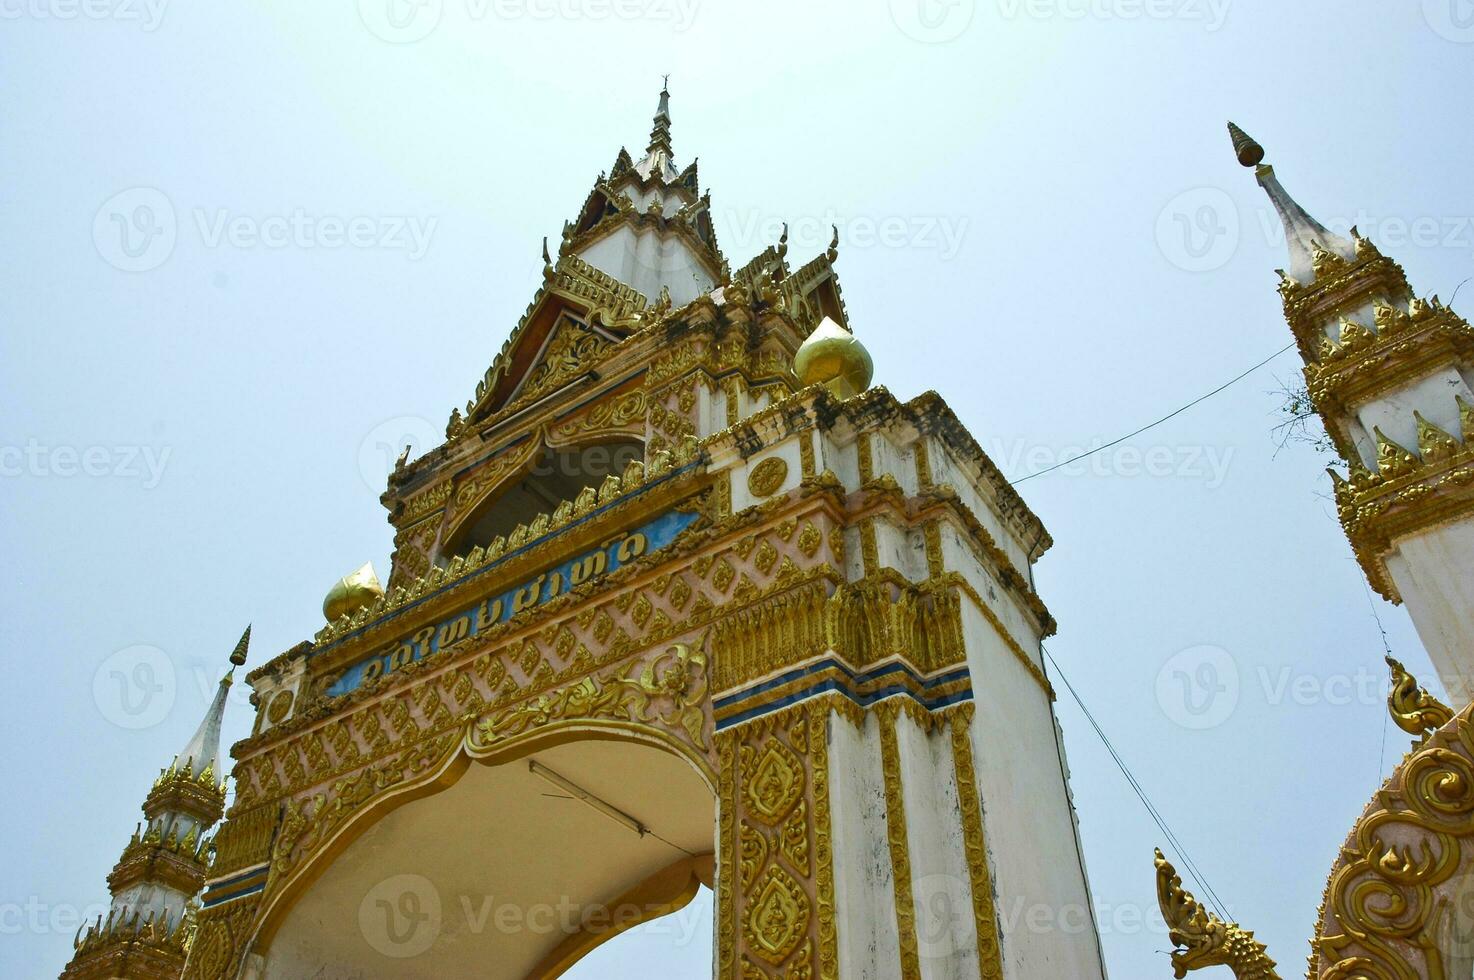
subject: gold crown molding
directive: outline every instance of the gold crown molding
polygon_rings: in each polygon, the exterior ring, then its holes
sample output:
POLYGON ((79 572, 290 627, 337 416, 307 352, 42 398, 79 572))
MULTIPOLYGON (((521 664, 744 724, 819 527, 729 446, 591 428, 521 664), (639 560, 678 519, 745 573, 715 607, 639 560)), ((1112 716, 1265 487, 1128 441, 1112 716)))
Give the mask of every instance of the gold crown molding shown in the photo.
POLYGON ((1474 333, 1467 321, 1432 300, 1426 302, 1413 300, 1410 314, 1379 302, 1376 312, 1376 330, 1342 317, 1339 341, 1323 338, 1317 360, 1305 365, 1308 391, 1324 415, 1340 411, 1349 414, 1353 408, 1387 392, 1403 388, 1443 367, 1462 367, 1474 361, 1474 333))
POLYGON ((1403 302, 1412 297, 1403 269, 1394 261, 1380 254, 1369 240, 1357 236, 1355 260, 1346 260, 1324 249, 1317 250, 1314 282, 1302 284, 1283 274, 1279 289, 1283 302, 1284 314, 1298 342, 1303 359, 1308 362, 1316 360, 1320 355, 1321 324, 1332 317, 1353 312, 1373 299, 1383 297, 1403 302))
POLYGON ((107 918, 88 928, 76 939, 74 956, 60 975, 61 980, 113 980, 123 976, 133 980, 177 980, 184 966, 192 932, 192 924, 187 918, 172 927, 151 917, 126 916, 111 911, 107 918))
POLYGON ((1332 471, 1339 518, 1359 563, 1377 592, 1394 603, 1402 601, 1385 563, 1386 556, 1396 547, 1398 541, 1467 517, 1474 512, 1474 448, 1465 448, 1428 463, 1382 436, 1387 449, 1381 462, 1386 475, 1355 466, 1348 481, 1332 471))
POLYGON ((195 826, 181 839, 173 829, 167 836, 156 826, 141 834, 137 830, 107 878, 109 892, 115 895, 132 885, 146 880, 166 886, 186 895, 194 895, 200 890, 209 867, 212 842, 195 826))
POLYGON ((143 806, 144 814, 150 822, 167 812, 183 813, 208 826, 218 820, 223 812, 226 793, 225 779, 216 779, 213 765, 198 774, 192 772, 191 760, 186 760, 182 767, 177 760, 167 768, 162 770, 146 797, 143 806))

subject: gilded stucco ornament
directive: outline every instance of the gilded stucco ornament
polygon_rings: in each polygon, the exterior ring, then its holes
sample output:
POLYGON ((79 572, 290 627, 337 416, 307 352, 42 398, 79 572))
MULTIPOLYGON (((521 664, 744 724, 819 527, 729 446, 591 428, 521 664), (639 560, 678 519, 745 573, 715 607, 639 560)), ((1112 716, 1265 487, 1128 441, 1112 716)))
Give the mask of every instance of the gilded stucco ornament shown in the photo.
POLYGON ((1181 881, 1173 866, 1158 848, 1154 859, 1160 913, 1169 928, 1169 938, 1177 948, 1170 954, 1175 976, 1180 980, 1189 972, 1213 966, 1228 966, 1239 980, 1280 980, 1273 960, 1268 957, 1265 945, 1254 938, 1253 933, 1242 929, 1235 923, 1226 923, 1202 907, 1191 894, 1183 889, 1181 881))
POLYGON ((1451 710, 1419 686, 1417 679, 1405 670, 1403 665, 1389 655, 1385 658, 1391 671, 1391 687, 1387 701, 1392 720, 1404 731, 1425 740, 1431 732, 1450 722, 1454 716, 1451 710))
POLYGON ((323 602, 323 614, 329 623, 370 606, 384 597, 384 590, 378 579, 371 562, 367 562, 358 569, 334 583, 323 602))

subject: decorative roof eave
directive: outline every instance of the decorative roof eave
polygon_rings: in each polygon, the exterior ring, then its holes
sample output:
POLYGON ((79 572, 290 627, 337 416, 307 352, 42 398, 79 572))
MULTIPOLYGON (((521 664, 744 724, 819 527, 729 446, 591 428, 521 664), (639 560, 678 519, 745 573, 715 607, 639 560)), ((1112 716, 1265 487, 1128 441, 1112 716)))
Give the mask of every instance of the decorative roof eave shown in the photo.
POLYGON ((693 161, 676 179, 668 180, 658 171, 653 171, 648 175, 642 175, 634 169, 619 173, 610 173, 605 185, 617 194, 628 187, 633 187, 643 192, 655 190, 667 190, 683 197, 689 202, 697 200, 700 194, 696 180, 697 163, 693 161))

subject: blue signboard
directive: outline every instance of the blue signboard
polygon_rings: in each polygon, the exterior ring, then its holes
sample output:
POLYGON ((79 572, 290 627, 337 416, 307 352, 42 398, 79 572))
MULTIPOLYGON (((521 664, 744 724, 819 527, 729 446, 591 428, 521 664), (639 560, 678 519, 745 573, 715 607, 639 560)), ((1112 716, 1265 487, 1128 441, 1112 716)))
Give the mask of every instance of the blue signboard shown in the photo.
POLYGON ((597 549, 575 557, 512 588, 422 628, 387 649, 351 665, 326 689, 329 696, 341 695, 409 663, 424 659, 466 638, 473 637, 499 623, 557 597, 575 587, 613 571, 629 562, 666 546, 697 519, 697 513, 671 511, 630 532, 622 534, 597 549))

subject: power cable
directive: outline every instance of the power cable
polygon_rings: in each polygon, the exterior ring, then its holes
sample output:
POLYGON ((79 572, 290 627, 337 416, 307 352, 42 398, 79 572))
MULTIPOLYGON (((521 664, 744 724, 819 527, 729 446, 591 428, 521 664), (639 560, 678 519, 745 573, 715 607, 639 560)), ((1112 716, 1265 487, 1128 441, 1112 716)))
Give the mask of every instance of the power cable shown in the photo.
POLYGON ((1026 475, 1010 482, 1013 486, 1084 459, 1136 436, 1161 424, 1217 394, 1256 371, 1293 347, 1296 343, 1292 342, 1233 378, 1162 417, 1133 431, 1102 445, 1038 471, 1026 475))

